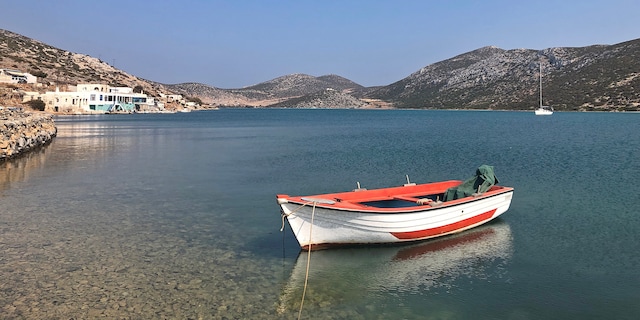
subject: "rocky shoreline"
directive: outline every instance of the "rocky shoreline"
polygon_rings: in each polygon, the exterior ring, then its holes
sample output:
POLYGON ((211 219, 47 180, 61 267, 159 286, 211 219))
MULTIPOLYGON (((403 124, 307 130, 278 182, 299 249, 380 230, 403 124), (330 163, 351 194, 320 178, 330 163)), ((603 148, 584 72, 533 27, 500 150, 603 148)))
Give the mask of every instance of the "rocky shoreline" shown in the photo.
POLYGON ((57 135, 57 129, 55 125, 51 114, 26 112, 18 108, 0 110, 0 161, 15 157, 35 148, 48 144, 57 135))

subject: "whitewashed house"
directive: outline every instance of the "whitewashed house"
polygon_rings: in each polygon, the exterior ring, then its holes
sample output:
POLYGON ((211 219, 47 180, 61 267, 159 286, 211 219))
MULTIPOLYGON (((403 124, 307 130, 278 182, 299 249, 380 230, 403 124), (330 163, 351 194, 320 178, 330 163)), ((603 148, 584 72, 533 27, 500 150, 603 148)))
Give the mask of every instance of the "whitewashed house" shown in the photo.
POLYGON ((39 99, 45 102, 45 110, 56 112, 83 113, 131 112, 147 109, 155 105, 154 99, 143 93, 134 93, 132 88, 126 87, 113 87, 103 84, 78 84, 75 88, 70 87, 73 91, 61 91, 57 88, 54 92, 49 91, 36 97, 25 95, 24 101, 39 99))
POLYGON ((25 73, 18 70, 10 69, 0 69, 0 83, 16 83, 14 84, 23 83, 37 83, 37 77, 29 73, 25 73))

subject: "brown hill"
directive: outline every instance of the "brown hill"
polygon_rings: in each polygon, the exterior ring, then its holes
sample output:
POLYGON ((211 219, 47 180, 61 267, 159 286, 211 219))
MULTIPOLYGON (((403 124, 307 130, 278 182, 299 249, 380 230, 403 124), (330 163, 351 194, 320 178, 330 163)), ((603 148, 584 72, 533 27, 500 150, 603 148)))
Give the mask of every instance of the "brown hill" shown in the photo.
MULTIPOLYGON (((201 83, 163 84, 136 77, 93 57, 63 50, 0 28, 0 67, 20 69, 40 77, 40 81, 52 85, 75 84, 81 82, 98 82, 117 86, 142 87, 145 92, 153 96, 178 93, 188 97, 198 98, 205 103, 222 106, 283 107, 317 106, 351 108, 363 107, 360 103, 370 102, 387 107, 412 108, 533 110, 538 104, 539 64, 543 67, 544 102, 558 110, 590 110, 629 111, 640 110, 640 39, 613 45, 598 45, 576 48, 550 48, 542 50, 523 49, 505 50, 495 47, 485 47, 426 66, 405 78, 386 86, 367 88, 337 75, 313 76, 302 74, 291 74, 248 87, 235 89, 221 89, 201 83), (318 104, 318 99, 330 99, 318 104)), ((15 97, 11 91, 2 95, 15 97)))
POLYGON ((148 94, 156 96, 160 93, 170 93, 162 85, 136 77, 120 70, 99 59, 83 54, 74 53, 48 45, 39 41, 5 30, 0 29, 0 67, 17 69, 38 76, 41 83, 54 86, 76 85, 78 83, 103 83, 115 86, 125 86, 132 87, 141 86, 148 94))
POLYGON ((434 108, 443 109, 460 108, 529 110, 535 108, 539 103, 539 65, 542 63, 544 103, 560 110, 638 110, 640 100, 640 39, 613 45, 598 45, 576 48, 551 48, 543 50, 518 49, 514 50, 505 50, 494 47, 484 47, 425 67, 405 78, 388 86, 381 87, 366 94, 365 96, 388 101, 401 108, 434 108))

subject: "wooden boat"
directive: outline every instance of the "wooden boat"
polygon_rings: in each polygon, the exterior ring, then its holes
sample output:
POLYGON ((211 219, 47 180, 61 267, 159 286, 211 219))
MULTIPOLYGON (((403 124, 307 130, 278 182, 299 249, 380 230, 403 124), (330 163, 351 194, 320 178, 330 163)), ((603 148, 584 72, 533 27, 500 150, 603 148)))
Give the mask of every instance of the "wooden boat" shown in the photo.
POLYGON ((478 168, 474 177, 464 181, 454 180, 421 184, 408 183, 402 186, 368 190, 359 188, 353 191, 305 196, 291 196, 284 194, 277 194, 277 201, 281 207, 281 214, 288 222, 303 251, 341 245, 397 243, 422 240, 460 232, 483 224, 499 216, 509 209, 514 188, 496 185, 498 180, 493 173, 493 167, 485 165, 478 168))

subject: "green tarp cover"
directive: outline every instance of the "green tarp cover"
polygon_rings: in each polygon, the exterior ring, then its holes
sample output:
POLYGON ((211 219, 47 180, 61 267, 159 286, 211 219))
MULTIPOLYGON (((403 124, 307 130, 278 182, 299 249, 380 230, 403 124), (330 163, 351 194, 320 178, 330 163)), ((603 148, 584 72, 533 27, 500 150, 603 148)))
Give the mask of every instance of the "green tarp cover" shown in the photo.
POLYGON ((498 179, 495 175, 493 166, 485 165, 481 165, 476 171, 476 175, 459 185, 460 186, 450 188, 445 192, 443 201, 449 201, 470 196, 475 193, 484 193, 497 183, 499 183, 498 179))

